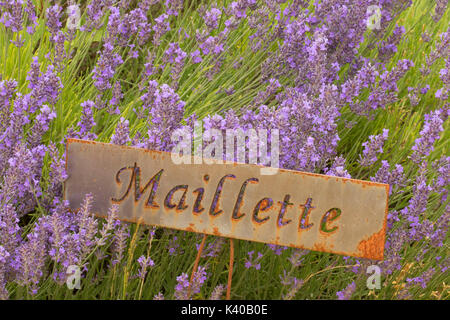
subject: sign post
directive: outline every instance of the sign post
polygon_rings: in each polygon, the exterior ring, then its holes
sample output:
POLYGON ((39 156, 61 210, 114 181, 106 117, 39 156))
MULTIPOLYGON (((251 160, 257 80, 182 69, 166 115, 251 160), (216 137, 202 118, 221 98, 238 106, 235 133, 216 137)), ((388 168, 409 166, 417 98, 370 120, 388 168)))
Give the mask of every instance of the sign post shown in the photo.
POLYGON ((64 195, 73 209, 77 209, 87 192, 94 196, 93 210, 97 216, 104 217, 112 204, 119 205, 118 219, 129 222, 141 222, 145 224, 237 239, 253 241, 377 260, 383 260, 389 186, 385 184, 281 169, 275 175, 260 175, 261 166, 229 162, 222 163, 211 158, 207 165, 195 160, 187 164, 174 164, 170 153, 75 139, 69 139, 67 143, 66 160, 68 179, 65 184, 64 195))

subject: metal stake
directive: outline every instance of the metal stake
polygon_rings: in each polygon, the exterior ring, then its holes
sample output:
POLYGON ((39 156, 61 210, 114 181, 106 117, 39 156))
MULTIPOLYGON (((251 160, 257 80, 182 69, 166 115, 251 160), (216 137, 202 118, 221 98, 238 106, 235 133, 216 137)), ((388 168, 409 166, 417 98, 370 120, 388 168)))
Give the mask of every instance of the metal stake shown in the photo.
POLYGON ((199 261, 204 247, 207 235, 205 234, 204 233, 202 241, 199 248, 193 268, 190 279, 188 291, 188 297, 190 297, 191 293, 191 287, 194 277, 195 274, 197 270, 199 261))
POLYGON ((230 300, 231 289, 232 279, 233 268, 234 258, 234 240, 232 239, 230 239, 230 256, 229 265, 228 280, 226 298, 228 300, 230 300))

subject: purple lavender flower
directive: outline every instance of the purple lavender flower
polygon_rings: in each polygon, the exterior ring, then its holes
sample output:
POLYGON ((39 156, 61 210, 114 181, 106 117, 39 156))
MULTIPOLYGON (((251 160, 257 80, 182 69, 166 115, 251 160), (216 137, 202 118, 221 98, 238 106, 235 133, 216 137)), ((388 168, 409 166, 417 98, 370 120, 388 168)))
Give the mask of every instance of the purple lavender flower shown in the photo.
POLYGON ((421 276, 413 278, 408 278, 406 279, 407 283, 413 283, 417 285, 418 284, 424 289, 426 288, 428 283, 431 279, 434 274, 436 273, 436 269, 434 268, 430 268, 421 275, 421 276))
POLYGON ((35 118, 31 136, 28 139, 30 147, 35 147, 39 145, 42 139, 43 134, 49 130, 49 126, 51 121, 56 118, 56 113, 47 106, 49 105, 44 105, 40 108, 40 112, 35 118))
POLYGON ((393 34, 385 41, 381 43, 381 47, 379 48, 378 55, 381 60, 386 62, 387 61, 397 52, 397 45, 400 41, 402 36, 405 32, 405 28, 403 26, 399 26, 397 25, 393 32, 393 34))
MULTIPOLYGON (((34 113, 37 109, 45 103, 53 105, 57 102, 60 93, 63 87, 61 80, 57 75, 55 71, 55 67, 53 65, 49 65, 45 73, 39 75, 37 83, 30 83, 31 87, 32 87, 31 96, 33 99, 32 103, 30 103, 28 109, 30 113, 34 113)), ((33 77, 33 82, 36 78, 36 73, 38 69, 37 65, 35 65, 35 69, 33 77)), ((34 62, 37 64, 37 61, 34 62)))
POLYGON ((442 112, 442 108, 429 113, 425 115, 425 119, 423 127, 420 133, 420 137, 415 140, 415 145, 410 149, 414 152, 411 154, 411 158, 416 164, 420 164, 424 158, 428 156, 434 148, 433 146, 436 140, 439 140, 440 136, 440 132, 443 131, 443 120, 441 116, 442 112))
POLYGON ((14 148, 19 142, 22 136, 22 131, 20 127, 20 120, 25 120, 21 123, 26 124, 30 122, 23 112, 18 112, 17 107, 11 115, 11 117, 7 123, 8 125, 0 135, 0 141, 3 141, 0 144, 0 160, 1 166, 0 172, 4 173, 6 169, 6 165, 10 158, 13 154, 14 148))
POLYGON ((23 143, 15 146, 12 156, 8 160, 8 167, 5 171, 0 197, 0 201, 9 202, 17 206, 17 210, 19 217, 33 210, 36 205, 36 199, 35 195, 39 197, 42 193, 39 183, 41 177, 43 160, 46 151, 45 147, 41 145, 30 149, 23 143))
POLYGON ((138 5, 140 6, 138 7, 145 11, 148 11, 152 5, 156 4, 161 1, 159 0, 142 0, 144 1, 140 1, 138 5))
POLYGON ((428 84, 426 86, 421 88, 420 91, 421 94, 424 95, 429 91, 430 87, 428 84))
POLYGON ((143 10, 139 8, 134 9, 125 14, 121 14, 119 9, 115 7, 111 7, 112 15, 111 19, 108 20, 108 41, 112 44, 116 43, 121 46, 127 46, 130 39, 134 35, 138 36, 138 44, 142 45, 146 43, 150 36, 151 30, 151 25, 148 21, 147 16, 143 10))
POLYGON ((62 24, 60 20, 61 17, 62 7, 57 4, 55 4, 47 9, 46 12, 47 16, 47 20, 46 25, 49 31, 52 35, 52 36, 56 35, 61 28, 62 24))
POLYGON ((427 42, 431 42, 431 40, 432 40, 430 35, 429 33, 425 31, 425 32, 422 33, 421 38, 423 41, 429 43, 427 42))
POLYGON ((441 194, 442 194, 441 203, 443 203, 447 200, 448 192, 448 187, 450 184, 450 157, 443 156, 432 165, 438 175, 435 180, 433 186, 433 190, 441 194))
MULTIPOLYGON (((174 235, 170 240, 167 246, 169 255, 174 256, 184 253, 184 251, 181 247, 180 245, 178 236, 174 235)), ((169 234, 175 233, 173 231, 169 231, 169 234)))
POLYGON ((91 194, 87 194, 84 200, 79 212, 76 217, 76 219, 78 226, 78 235, 77 239, 79 244, 79 261, 84 263, 84 260, 92 250, 96 243, 94 238, 97 233, 97 227, 98 223, 93 214, 91 208, 92 210, 93 197, 91 194))
POLYGON ((380 76, 380 80, 377 86, 370 92, 369 96, 366 101, 360 103, 361 105, 357 107, 358 113, 364 115, 368 115, 370 111, 376 110, 381 108, 385 108, 385 106, 398 100, 397 93, 398 90, 397 83, 406 73, 414 64, 412 61, 404 59, 405 60, 399 60, 396 67, 394 67, 391 71, 387 71, 383 72, 380 76))
POLYGON ((134 111, 139 119, 142 119, 147 117, 147 113, 151 110, 154 105, 156 99, 157 93, 159 94, 158 84, 155 80, 151 80, 150 82, 149 80, 147 87, 143 88, 144 93, 140 98, 143 103, 142 107, 138 110, 134 109, 134 111))
POLYGON ((147 148, 149 149, 165 151, 171 151, 174 145, 170 138, 172 133, 175 130, 180 127, 180 123, 183 117, 185 103, 181 101, 179 97, 171 87, 164 83, 155 93, 154 103, 152 108, 150 110, 152 124, 148 131, 148 135, 147 148))
POLYGON ((37 87, 39 83, 40 73, 40 65, 38 61, 38 56, 33 56, 32 61, 29 72, 27 74, 27 78, 26 78, 29 82, 29 83, 28 87, 32 90, 36 88, 37 87))
POLYGON ((23 7, 23 0, 11 0, 2 3, 2 10, 0 18, 0 22, 3 23, 6 28, 11 29, 11 31, 15 33, 20 31, 23 27, 23 17, 22 13, 23 7))
POLYGON ((333 163, 331 167, 330 168, 325 170, 325 174, 328 175, 336 176, 340 177, 351 178, 351 176, 345 168, 347 166, 345 165, 346 159, 341 156, 335 158, 333 163))
POLYGON ((226 288, 227 287, 221 284, 219 285, 217 285, 213 290, 213 291, 210 296, 209 300, 221 300, 221 298, 226 288))
POLYGON ((397 228, 388 234, 385 245, 385 257, 382 264, 382 269, 384 273, 389 275, 396 271, 400 270, 402 266, 402 258, 400 254, 403 247, 409 240, 408 234, 405 228, 397 228))
MULTIPOLYGON (((122 21, 122 16, 119 8, 114 6, 109 7, 110 13, 108 20, 107 27, 107 35, 105 41, 109 42, 113 44, 117 41, 121 40, 116 38, 120 38, 120 32, 123 31, 122 25, 121 27, 122 21)), ((79 29, 84 29, 88 30, 88 28, 94 28, 92 27, 84 26, 79 29)), ((128 35, 124 35, 126 36, 126 40, 128 40, 128 35)))
POLYGON ((30 234, 27 235, 27 241, 22 243, 16 250, 13 266, 16 272, 16 281, 19 285, 28 287, 34 296, 37 292, 39 283, 45 271, 44 269, 48 250, 47 246, 48 240, 48 233, 46 229, 38 223, 30 234))
POLYGON ((187 273, 182 273, 181 275, 176 278, 177 282, 174 295, 177 300, 187 300, 189 299, 189 295, 188 291, 189 287, 189 277, 187 273))
POLYGON ((190 290, 191 292, 191 296, 200 293, 201 288, 207 279, 208 278, 207 271, 206 273, 207 266, 198 266, 198 268, 194 275, 190 290))
POLYGON ((148 81, 149 77, 155 73, 157 71, 156 70, 153 65, 154 59, 154 55, 149 51, 146 58, 146 62, 144 65, 144 71, 142 76, 143 78, 141 82, 139 87, 142 92, 143 89, 143 85, 141 85, 147 81, 148 81))
POLYGON ((434 13, 432 17, 433 19, 436 23, 441 19, 445 12, 448 5, 448 0, 436 0, 436 5, 434 13))
POLYGON ((199 50, 196 50, 191 53, 192 62, 195 64, 199 64, 198 63, 202 62, 202 58, 199 50))
POLYGON ((165 4, 167 8, 167 14, 170 15, 178 16, 178 14, 183 8, 183 4, 184 6, 183 0, 166 0, 165 3, 165 4))
POLYGON ((114 229, 118 214, 119 209, 119 205, 112 205, 108 211, 107 217, 102 226, 102 228, 99 233, 100 233, 100 237, 96 242, 97 246, 104 246, 107 242, 107 241, 115 230, 114 229))
MULTIPOLYGON (((224 94, 231 95, 235 93, 235 91, 234 86, 231 86, 231 87, 223 89, 223 91, 226 93, 224 94)), ((232 111, 231 109, 230 111, 232 111)))
POLYGON ((11 204, 4 203, 0 208, 0 241, 2 248, 8 252, 13 253, 16 248, 18 247, 21 242, 20 234, 19 219, 15 209, 11 204))
POLYGON ((405 182, 405 177, 403 172, 403 168, 400 164, 396 164, 394 169, 390 172, 390 165, 385 159, 380 162, 383 163, 375 175, 376 176, 369 178, 373 181, 389 184, 390 188, 389 194, 392 194, 393 187, 403 187, 405 182))
POLYGON ((1 81, 0 82, 0 105, 2 109, 3 109, 10 106, 10 100, 15 92, 17 86, 17 82, 14 80, 3 80, 1 81))
POLYGON ((336 152, 337 143, 339 139, 336 129, 337 128, 336 121, 339 114, 338 110, 333 101, 324 101, 331 98, 337 99, 334 93, 336 88, 327 86, 320 89, 324 94, 313 100, 312 100, 305 94, 294 88, 288 88, 280 106, 276 111, 274 125, 278 127, 281 139, 280 143, 284 145, 289 145, 289 148, 282 149, 280 153, 280 162, 282 167, 290 169, 312 171, 324 168, 326 163, 336 152))
POLYGON ((383 152, 383 147, 384 143, 387 139, 389 130, 387 129, 383 129, 383 133, 379 135, 373 135, 369 136, 369 140, 363 143, 364 148, 363 152, 363 156, 360 156, 359 162, 361 166, 367 167, 371 165, 377 161, 377 154, 383 152))
POLYGON ((447 235, 450 222, 450 206, 448 203, 447 205, 444 210, 444 211, 439 217, 433 225, 434 225, 434 230, 433 230, 428 234, 427 235, 431 241, 430 242, 433 247, 442 247, 444 244, 445 239, 446 241, 446 235, 447 235))
POLYGON ((11 113, 9 106, 10 104, 9 100, 12 96, 14 92, 12 86, 8 88, 9 85, 14 85, 14 83, 6 83, 7 87, 3 87, 3 105, 0 110, 0 119, 2 120, 0 124, 0 162, 1 166, 0 173, 5 167, 5 162, 11 157, 14 146, 21 140, 23 132, 23 126, 30 122, 27 112, 27 108, 29 105, 30 99, 29 95, 23 96, 20 93, 15 100, 14 107, 11 113))
POLYGON ((115 226, 116 230, 113 234, 112 253, 112 265, 114 266, 121 263, 124 257, 125 253, 125 249, 127 245, 127 240, 130 235, 129 231, 129 227, 127 224, 117 221, 115 226))
POLYGON ((303 256, 309 253, 310 252, 309 250, 299 249, 294 249, 292 252, 291 256, 288 259, 292 266, 297 267, 298 267, 302 264, 304 259, 303 256))
POLYGON ((435 97, 444 101, 447 101, 449 96, 450 88, 450 58, 445 59, 446 63, 446 64, 444 68, 440 70, 439 74, 444 86, 436 91, 435 96, 435 97))
POLYGON ((121 117, 119 122, 114 133, 111 138, 111 143, 119 145, 127 145, 131 140, 129 136, 129 121, 124 119, 125 118, 121 117))
POLYGON ((213 54, 218 55, 224 51, 224 47, 222 41, 222 40, 219 36, 213 37, 214 36, 210 36, 205 39, 205 41, 201 42, 199 46, 201 48, 203 55, 208 55, 213 54))
POLYGON ((246 11, 248 6, 247 1, 248 0, 240 0, 232 2, 230 6, 231 12, 237 19, 241 19, 246 17, 246 11))
POLYGON ((270 15, 271 13, 266 6, 262 6, 257 9, 248 19, 248 24, 251 29, 256 31, 251 35, 249 37, 251 50, 254 52, 260 51, 264 44, 265 45, 263 50, 267 48, 268 44, 272 41, 274 37, 271 31, 272 24, 271 22, 270 15))
POLYGON ((80 8, 78 4, 74 4, 73 2, 69 2, 69 4, 66 10, 67 14, 67 20, 66 24, 68 29, 68 39, 73 40, 75 35, 76 29, 80 29, 79 12, 80 8))
POLYGON ((282 295, 282 299, 285 300, 292 300, 303 285, 304 284, 304 280, 303 279, 299 279, 293 276, 291 276, 284 270, 283 272, 283 276, 280 276, 282 285, 288 288, 288 291, 282 295))
POLYGON ((375 181, 383 183, 388 183, 388 182, 390 178, 390 170, 389 172, 390 167, 389 163, 385 160, 382 160, 380 169, 377 171, 376 176, 371 178, 372 181, 375 181))
POLYGON ((288 249, 288 247, 276 245, 268 244, 266 245, 273 251, 275 255, 279 255, 278 256, 282 254, 282 252, 288 249))
POLYGON ((408 206, 404 208, 400 211, 402 216, 405 217, 408 222, 409 226, 408 235, 411 240, 418 241, 425 237, 430 232, 429 228, 433 227, 432 226, 421 221, 421 217, 422 213, 426 210, 430 193, 432 189, 427 183, 426 175, 427 169, 426 170, 427 163, 425 162, 420 166, 418 175, 415 182, 413 186, 413 193, 412 197, 409 201, 408 206))
POLYGON ((215 8, 211 8, 208 12, 207 10, 203 16, 203 17, 205 24, 209 30, 212 30, 217 28, 218 24, 218 20, 220 17, 222 13, 219 9, 215 8))
POLYGON ((59 73, 62 73, 66 65, 65 61, 63 61, 67 58, 67 54, 65 49, 64 44, 66 40, 66 36, 63 31, 58 31, 52 38, 55 44, 55 50, 53 62, 57 69, 59 73))
POLYGON ((150 257, 140 256, 137 261, 139 264, 141 268, 138 275, 140 279, 144 279, 147 273, 147 269, 154 266, 154 262, 150 257))
POLYGON ((9 296, 9 294, 5 287, 6 285, 6 277, 8 261, 10 257, 10 255, 8 251, 1 245, 0 246, 0 300, 7 300, 9 296))
POLYGON ((422 74, 422 75, 426 76, 431 73, 431 67, 442 57, 446 57, 445 53, 447 52, 450 47, 450 28, 448 28, 446 32, 443 32, 440 36, 440 42, 437 43, 434 49, 432 49, 430 53, 426 58, 426 63, 422 65, 421 69, 420 70, 422 74))
POLYGON ((276 93, 277 89, 281 87, 279 81, 273 78, 272 78, 270 79, 269 80, 269 84, 265 90, 259 92, 255 98, 254 103, 257 105, 264 103, 269 97, 276 93))
POLYGON ((64 182, 68 177, 65 166, 65 160, 64 156, 60 157, 57 148, 52 142, 49 146, 48 150, 51 161, 49 172, 49 178, 50 184, 47 191, 50 201, 52 201, 56 198, 62 198, 62 187, 64 182))
POLYGON ((375 84, 375 80, 378 75, 378 71, 376 69, 369 61, 365 61, 364 64, 354 77, 350 78, 346 81, 342 87, 341 99, 350 104, 350 108, 357 114, 364 115, 366 111, 361 103, 358 103, 356 99, 360 93, 364 88, 371 88, 375 84))
POLYGON ((156 18, 155 17, 155 22, 152 28, 154 32, 153 41, 153 42, 155 46, 159 46, 160 42, 160 40, 164 34, 165 35, 168 31, 172 30, 170 28, 170 24, 168 20, 169 19, 169 15, 167 14, 163 14, 156 18))
POLYGON ((107 41, 104 45, 97 63, 93 70, 93 74, 94 84, 99 91, 102 92, 112 87, 110 81, 113 77, 115 73, 115 69, 124 62, 123 61, 120 55, 114 52, 114 46, 107 41))
POLYGON ((160 291, 158 294, 154 296, 153 300, 164 300, 164 296, 160 291))
POLYGON ((108 1, 98 0, 91 0, 89 4, 87 5, 86 10, 87 17, 86 24, 81 27, 80 30, 88 32, 92 31, 95 27, 95 29, 99 29, 102 25, 101 21, 105 12, 105 5, 108 1))
MULTIPOLYGON (((201 255, 203 257, 217 257, 218 255, 221 251, 225 242, 225 238, 219 237, 215 237, 213 241, 214 242, 208 243, 208 245, 204 249, 201 255)), ((200 245, 196 243, 196 247, 198 251, 200 246, 200 245)))
POLYGON ((257 270, 260 270, 261 268, 260 260, 262 259, 263 255, 260 251, 259 253, 258 251, 257 256, 253 257, 254 253, 254 251, 250 251, 246 254, 248 254, 248 258, 245 259, 245 266, 247 269, 254 268, 257 270))
POLYGON ((429 91, 430 87, 429 85, 425 85, 427 86, 421 88, 419 87, 414 88, 412 87, 408 87, 408 98, 409 96, 411 106, 416 106, 419 104, 420 100, 419 94, 420 95, 425 95, 429 91))
POLYGON ((94 110, 95 104, 92 100, 88 100, 82 103, 81 102, 82 110, 81 118, 77 125, 80 128, 78 133, 76 133, 76 137, 83 139, 90 140, 96 140, 96 135, 90 131, 96 124, 94 120, 94 116, 93 112, 94 110))
POLYGON ((110 108, 108 108, 108 112, 111 114, 119 114, 120 112, 118 106, 123 98, 123 95, 120 83, 121 82, 117 81, 114 84, 114 86, 112 92, 112 97, 109 102, 110 108), (117 108, 113 109, 114 105, 117 108))
POLYGON ((355 282, 352 282, 344 289, 340 291, 337 292, 338 301, 339 300, 350 300, 350 299, 354 292, 356 288, 356 286, 355 282))
POLYGON ((187 54, 180 48, 178 43, 170 43, 168 49, 164 52, 163 62, 172 64, 171 74, 170 72, 174 84, 178 85, 178 81, 181 72, 184 66, 185 60, 187 54))
POLYGON ((40 223, 47 228, 49 235, 49 255, 51 260, 52 260, 60 266, 61 272, 56 271, 53 275, 54 280, 62 285, 65 281, 67 277, 65 270, 71 265, 76 265, 81 263, 79 253, 80 248, 77 233, 77 223, 74 219, 74 216, 69 213, 68 202, 59 202, 56 203, 51 215, 41 218, 40 223))

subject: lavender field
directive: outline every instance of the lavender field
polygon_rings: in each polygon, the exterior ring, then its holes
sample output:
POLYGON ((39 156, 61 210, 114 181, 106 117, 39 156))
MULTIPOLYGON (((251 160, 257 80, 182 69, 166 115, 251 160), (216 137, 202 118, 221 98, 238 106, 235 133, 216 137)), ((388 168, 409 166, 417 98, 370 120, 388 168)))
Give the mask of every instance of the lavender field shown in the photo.
POLYGON ((41 0, 0 0, 0 299, 226 299, 230 242, 225 238, 208 236, 197 267, 193 267, 204 235, 118 221, 116 206, 111 206, 106 219, 95 217, 91 209, 96 197, 86 194, 77 214, 63 198, 63 186, 66 179, 66 139, 75 138, 170 152, 174 147, 172 132, 181 129, 191 132, 201 119, 204 129, 280 130, 280 168, 390 184, 387 230, 383 261, 375 261, 234 239, 234 265, 230 299, 424 299, 449 300, 450 294, 449 220, 450 144, 449 116, 450 112, 450 10, 447 0, 120 0, 55 1, 41 0), (367 268, 375 264, 381 271, 380 288, 367 287, 367 268), (70 286, 74 270, 79 270, 79 286, 70 286))

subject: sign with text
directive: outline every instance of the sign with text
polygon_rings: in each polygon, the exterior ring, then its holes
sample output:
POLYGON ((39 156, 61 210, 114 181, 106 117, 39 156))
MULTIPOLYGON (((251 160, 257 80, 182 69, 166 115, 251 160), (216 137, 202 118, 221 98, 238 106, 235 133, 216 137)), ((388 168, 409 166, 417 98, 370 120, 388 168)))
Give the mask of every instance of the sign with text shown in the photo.
POLYGON ((77 210, 88 192, 94 196, 93 210, 99 217, 105 217, 109 208, 114 204, 119 205, 119 219, 129 222, 140 222, 144 224, 233 238, 267 243, 379 260, 383 259, 389 186, 385 184, 281 169, 275 175, 261 175, 261 166, 212 160, 207 164, 175 164, 170 153, 75 139, 69 139, 67 143, 66 160, 68 179, 65 184, 64 193, 72 208, 77 210))

